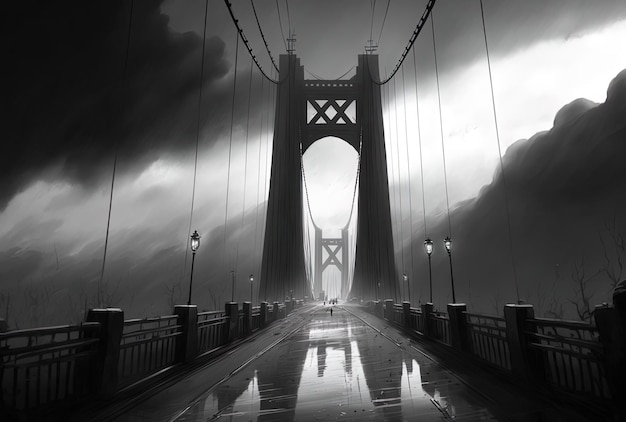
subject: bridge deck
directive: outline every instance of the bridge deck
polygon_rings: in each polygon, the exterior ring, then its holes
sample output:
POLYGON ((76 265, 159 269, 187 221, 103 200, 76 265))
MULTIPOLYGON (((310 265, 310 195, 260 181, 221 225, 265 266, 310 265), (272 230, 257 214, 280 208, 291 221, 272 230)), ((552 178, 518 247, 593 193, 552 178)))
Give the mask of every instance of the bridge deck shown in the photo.
POLYGON ((218 359, 156 393, 150 392, 144 400, 129 408, 128 403, 111 407, 91 420, 114 420, 119 422, 162 421, 252 420, 274 421, 345 420, 413 420, 428 421, 455 420, 571 421, 584 420, 527 391, 522 390, 485 373, 473 373, 470 368, 458 375, 432 357, 417 343, 407 338, 402 332, 356 307, 347 305, 333 307, 332 317, 329 306, 308 306, 299 310, 218 359))

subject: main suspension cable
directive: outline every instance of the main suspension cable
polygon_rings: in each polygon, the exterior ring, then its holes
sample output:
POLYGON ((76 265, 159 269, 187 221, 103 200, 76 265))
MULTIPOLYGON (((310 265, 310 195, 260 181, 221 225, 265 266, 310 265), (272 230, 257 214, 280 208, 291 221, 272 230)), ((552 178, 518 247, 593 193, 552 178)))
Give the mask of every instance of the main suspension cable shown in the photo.
POLYGON ((486 29, 483 4, 483 0, 480 0, 481 15, 484 38, 489 76, 492 105, 497 144, 504 192, 505 205, 507 221, 507 226, 509 246, 512 268, 516 291, 518 304, 520 301, 520 297, 518 281, 514 256, 510 210, 507 185, 506 183, 505 172, 503 161, 496 108, 490 57, 486 29))
POLYGON ((273 66, 276 70, 277 71, 279 70, 272 55, 267 42, 265 38, 264 33, 261 27, 259 19, 254 4, 254 0, 250 0, 259 31, 266 49, 268 55, 271 61, 273 66))
MULTIPOLYGON (((372 80, 373 83, 380 85, 385 84, 394 77, 397 72, 404 61, 408 53, 413 47, 414 44, 417 37, 421 32, 435 4, 436 0, 429 0, 423 13, 419 20, 415 29, 409 40, 409 41, 402 54, 401 57, 396 65, 390 75, 383 80, 379 81, 372 80)), ((381 32, 382 34, 382 27, 381 32)))
POLYGON ((254 54, 248 40, 245 35, 242 28, 239 25, 239 20, 236 18, 232 9, 232 4, 228 0, 224 0, 226 5, 228 9, 232 20, 237 30, 239 37, 243 42, 249 54, 252 58, 260 72, 262 73, 264 77, 274 84, 278 84, 279 82, 270 78, 265 72, 254 54))

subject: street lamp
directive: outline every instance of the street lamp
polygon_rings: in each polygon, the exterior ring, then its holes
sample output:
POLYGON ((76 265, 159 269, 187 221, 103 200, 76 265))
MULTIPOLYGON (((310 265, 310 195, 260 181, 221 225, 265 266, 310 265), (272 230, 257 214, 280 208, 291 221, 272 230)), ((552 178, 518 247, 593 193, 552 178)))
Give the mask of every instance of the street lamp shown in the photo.
POLYGON ((250 284, 250 288, 251 296, 250 294, 251 300, 251 305, 253 302, 253 287, 254 277, 252 274, 249 276, 250 284))
POLYGON ((232 288, 231 293, 231 302, 234 302, 235 286, 235 271, 231 269, 232 288))
POLYGON ((412 301, 411 300, 410 291, 410 287, 409 278, 407 274, 405 272, 403 275, 403 279, 407 284, 408 302, 412 301))
POLYGON ((446 249, 448 253, 450 265, 451 281, 452 295, 453 303, 456 303, 455 294, 453 275, 453 271, 451 253, 451 240, 449 236, 447 236, 444 240, 444 244, 446 249))
POLYGON ((433 250, 433 241, 429 238, 427 238, 424 243, 425 249, 426 252, 428 256, 429 270, 429 277, 430 299, 430 303, 434 302, 433 301, 432 294, 432 274, 431 257, 433 250))
POLYGON ((191 238, 190 243, 190 247, 192 251, 192 261, 191 268, 190 283, 189 290, 188 305, 191 305, 192 286, 195 255, 200 245, 200 236, 195 229, 194 232, 190 237, 191 238))

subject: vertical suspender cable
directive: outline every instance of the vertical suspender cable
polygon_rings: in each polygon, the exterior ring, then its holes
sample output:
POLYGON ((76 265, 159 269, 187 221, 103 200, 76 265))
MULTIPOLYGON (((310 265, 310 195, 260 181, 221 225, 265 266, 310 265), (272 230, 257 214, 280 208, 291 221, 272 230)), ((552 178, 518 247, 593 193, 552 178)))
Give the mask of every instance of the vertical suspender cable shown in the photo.
POLYGON ((511 222, 509 201, 502 153, 496 109, 490 58, 484 14, 483 1, 480 0, 481 15, 486 53, 489 75, 490 87, 493 113, 496 135, 500 165, 504 194, 507 221, 508 237, 512 268, 516 291, 517 301, 520 302, 520 296, 513 247, 511 222))
POLYGON ((243 197, 242 212, 240 227, 240 234, 237 240, 237 245, 234 269, 237 271, 238 269, 239 243, 242 232, 244 228, 245 218, 246 192, 247 184, 248 153, 249 135, 250 113, 252 93, 253 64, 252 57, 250 63, 249 85, 248 92, 248 102, 246 122, 245 150, 244 171, 243 197))
POLYGON ((398 120, 397 97, 396 81, 394 77, 393 81, 394 99, 394 106, 396 129, 396 157, 398 181, 398 192, 399 208, 397 214, 399 217, 399 222, 398 226, 399 234, 398 238, 400 254, 400 260, 402 271, 404 271, 404 240, 403 221, 402 208, 403 210, 402 201, 402 195, 401 172, 399 148, 399 129, 398 120))
MULTIPOLYGON (((412 238, 413 230, 412 207, 412 194, 411 185, 410 162, 410 156, 408 142, 407 114, 406 97, 405 77, 404 72, 404 67, 402 64, 403 97, 404 103, 404 111, 405 133, 405 141, 407 164, 408 185, 409 215, 409 222, 410 226, 409 230, 410 248, 410 260, 411 262, 409 283, 411 282, 413 274, 413 267, 414 263, 413 254, 413 243, 412 238)), ((410 296, 408 299, 410 300, 410 296)))
MULTIPOLYGON (((278 0, 276 0, 276 5, 278 16, 279 26, 281 33, 281 37, 284 43, 285 49, 287 52, 288 50, 288 48, 286 40, 284 34, 283 30, 281 17, 280 13, 280 9, 279 5, 278 0)), ((289 33, 288 36, 289 38, 289 33)))
MULTIPOLYGON (((108 243, 110 228, 113 196, 118 155, 117 146, 115 149, 114 155, 110 193, 105 240, 102 265, 100 277, 98 285, 97 298, 98 306, 104 306, 102 295, 102 286, 105 269, 106 259, 108 247, 108 243)), ((131 35, 134 4, 134 0, 131 0, 130 10, 127 34, 126 50, 121 81, 123 85, 125 81, 128 66, 131 35)))
POLYGON ((433 45, 434 60, 436 77, 438 101, 439 116, 440 128, 443 162, 444 178, 444 182, 446 197, 447 214, 449 231, 448 232, 449 236, 452 237, 451 221, 450 212, 448 188, 446 163, 445 148, 444 136, 443 132, 442 113, 440 89, 438 66, 436 51, 436 49, 434 19, 434 13, 431 13, 431 22, 433 45))
POLYGON ((426 217, 425 196, 424 182, 423 161, 422 145, 421 132, 421 126, 419 114, 419 108, 418 85, 417 72, 415 52, 415 47, 413 50, 413 57, 415 73, 415 84, 416 106, 416 113, 418 129, 418 141, 420 157, 420 166, 421 188, 422 197, 423 213, 424 239, 428 238, 427 237, 427 221, 426 217))
MULTIPOLYGON (((396 202, 396 197, 394 189, 392 189, 393 178, 395 177, 394 168, 394 161, 392 155, 393 150, 392 145, 391 112, 390 85, 389 83, 384 86, 386 92, 387 114, 388 118, 389 138, 389 157, 388 161, 390 165, 391 174, 391 178, 389 178, 389 193, 391 197, 389 201, 393 202, 394 210, 394 215, 397 211, 396 202)), ((396 253, 395 252, 396 242, 398 238, 397 234, 392 223, 392 245, 394 249, 392 252, 394 259, 394 265, 397 266, 398 262, 396 253)))
MULTIPOLYGON (((263 132, 263 125, 265 117, 264 115, 261 115, 259 143, 257 161, 257 182, 256 201, 255 224, 254 251, 255 261, 253 267, 257 275, 257 278, 260 282, 260 276, 258 270, 259 257, 258 246, 258 229, 259 209, 259 205, 261 182, 261 155, 263 132)), ((264 83, 264 79, 265 78, 261 77, 261 103, 264 99, 265 91, 264 83)), ((265 111, 267 112, 267 108, 265 111)))
POLYGON ((231 167, 232 149, 232 144, 234 120, 235 101, 236 91, 238 56, 239 37, 237 35, 236 40, 236 44, 234 74, 233 91, 231 109, 230 135, 229 142, 229 148, 227 172, 226 201, 225 199, 225 213, 224 228, 223 239, 224 261, 225 263, 227 254, 226 247, 226 235, 228 220, 229 196, 229 191, 231 167))
POLYGON ((205 7, 203 37, 201 60, 198 101, 197 108, 197 115, 196 134, 195 147, 194 168, 191 199, 189 223, 188 226, 188 234, 185 240, 185 257, 183 269, 181 276, 185 274, 188 257, 188 250, 187 243, 190 237, 193 218, 195 200, 197 173, 198 155, 201 113, 202 97, 204 73, 204 69, 206 33, 208 9, 208 0, 205 1, 205 7))

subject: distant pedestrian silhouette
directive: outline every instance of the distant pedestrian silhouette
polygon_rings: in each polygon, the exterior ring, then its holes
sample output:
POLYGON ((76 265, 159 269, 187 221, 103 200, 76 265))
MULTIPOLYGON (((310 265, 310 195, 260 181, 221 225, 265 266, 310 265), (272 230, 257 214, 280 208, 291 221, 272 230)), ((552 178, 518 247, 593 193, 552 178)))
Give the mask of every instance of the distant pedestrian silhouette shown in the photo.
POLYGON ((332 318, 333 311, 333 308, 330 308, 330 313, 332 318))

